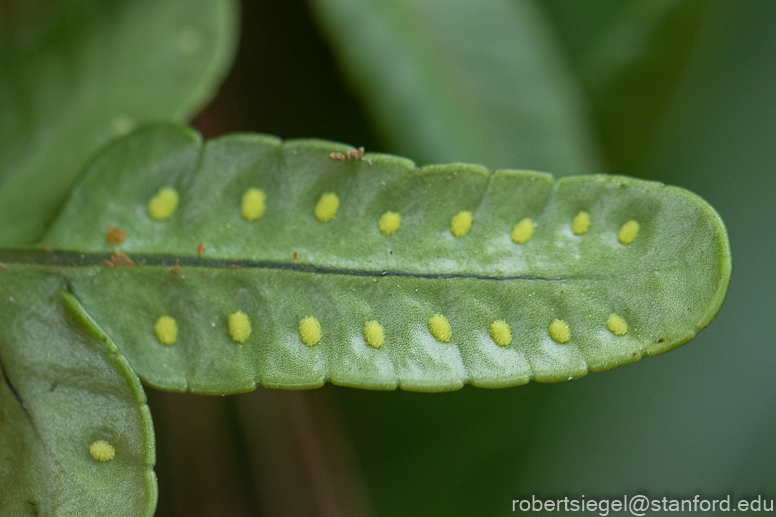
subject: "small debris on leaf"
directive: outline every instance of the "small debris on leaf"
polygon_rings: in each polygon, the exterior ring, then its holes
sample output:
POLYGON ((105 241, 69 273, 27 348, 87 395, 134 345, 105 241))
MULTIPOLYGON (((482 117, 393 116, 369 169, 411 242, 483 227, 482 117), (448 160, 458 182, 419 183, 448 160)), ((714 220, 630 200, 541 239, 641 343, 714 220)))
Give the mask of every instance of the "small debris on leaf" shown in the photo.
POLYGON ((126 254, 117 250, 111 257, 110 261, 116 266, 137 266, 137 264, 126 254))
POLYGON ((125 242, 127 236, 126 232, 111 225, 108 230, 106 236, 106 241, 111 244, 121 244, 125 242))
POLYGON ((363 159, 365 151, 363 146, 355 150, 349 150, 346 154, 333 152, 329 155, 331 159, 338 160, 345 162, 349 162, 353 160, 359 160, 363 159))

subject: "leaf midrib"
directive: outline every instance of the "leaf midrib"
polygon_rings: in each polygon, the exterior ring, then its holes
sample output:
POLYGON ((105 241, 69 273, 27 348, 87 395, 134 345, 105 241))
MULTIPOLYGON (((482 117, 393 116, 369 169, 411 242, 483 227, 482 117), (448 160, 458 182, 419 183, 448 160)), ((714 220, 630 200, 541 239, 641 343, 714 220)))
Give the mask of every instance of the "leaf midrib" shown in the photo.
MULTIPOLYGON (((286 271, 315 274, 368 277, 399 277, 425 279, 467 279, 504 281, 527 280, 556 282, 572 279, 560 277, 543 277, 528 275, 501 276, 497 275, 480 275, 468 273, 420 273, 392 270, 374 270, 318 266, 307 263, 272 261, 234 260, 230 259, 197 257, 182 255, 158 254, 133 254, 130 258, 140 267, 156 267, 173 268, 177 266, 211 269, 256 269, 286 271)), ((18 264, 60 267, 91 267, 103 265, 106 260, 111 260, 112 255, 108 253, 82 253, 71 251, 24 250, 0 249, 0 262, 6 265, 18 264)))

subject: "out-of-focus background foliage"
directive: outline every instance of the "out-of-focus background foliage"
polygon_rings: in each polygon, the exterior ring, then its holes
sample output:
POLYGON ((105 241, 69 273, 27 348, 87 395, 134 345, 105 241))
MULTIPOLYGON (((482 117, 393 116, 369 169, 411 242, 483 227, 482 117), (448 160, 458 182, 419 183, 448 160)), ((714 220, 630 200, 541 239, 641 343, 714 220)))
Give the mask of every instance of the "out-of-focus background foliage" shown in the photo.
POLYGON ((310 392, 259 391, 234 397, 210 398, 148 391, 157 432, 160 516, 249 515, 497 516, 510 514, 514 498, 582 496, 597 498, 642 494, 662 498, 776 497, 776 274, 773 267, 776 254, 776 2, 719 0, 361 0, 245 0, 242 6, 242 33, 235 65, 216 98, 193 123, 207 138, 234 131, 259 131, 287 138, 314 136, 404 155, 419 162, 474 161, 491 167, 538 168, 557 174, 607 172, 657 180, 690 189, 712 203, 728 226, 734 257, 734 272, 728 298, 716 320, 690 344, 663 356, 570 382, 491 391, 469 387, 449 394, 362 391, 330 386, 310 392))
POLYGON ((83 165, 100 146, 140 125, 165 121, 188 122, 211 97, 230 66, 238 30, 237 3, 231 0, 67 0, 1 0, 0 5, 0 246, 9 247, 37 242, 66 196, 83 165))

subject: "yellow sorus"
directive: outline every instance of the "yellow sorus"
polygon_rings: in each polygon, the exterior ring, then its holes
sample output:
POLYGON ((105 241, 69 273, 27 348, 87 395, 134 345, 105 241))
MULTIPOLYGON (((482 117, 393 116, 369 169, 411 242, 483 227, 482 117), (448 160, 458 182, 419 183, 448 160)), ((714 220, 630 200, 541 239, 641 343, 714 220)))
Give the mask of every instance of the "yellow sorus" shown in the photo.
POLYGON ((320 198, 315 208, 315 215, 320 222, 324 223, 329 221, 334 218, 339 207, 339 199, 335 193, 325 193, 320 198))
POLYGON ((148 212, 151 217, 157 220, 163 220, 169 218, 175 211, 179 203, 179 194, 175 189, 167 187, 159 190, 159 192, 148 202, 148 212))
POLYGON ((251 334, 251 325, 249 317, 241 311, 237 311, 229 316, 228 323, 229 332, 233 341, 240 343, 245 343, 251 334))
POLYGON ((379 348, 385 343, 385 331, 383 326, 378 322, 374 320, 366 322, 363 333, 366 343, 373 348, 379 348))
POLYGON ((451 220, 451 231, 455 237, 464 237, 470 230, 473 223, 473 214, 469 211, 461 211, 454 216, 451 220))
POLYGON ((615 314, 610 314, 607 320, 607 327, 614 335, 619 336, 624 336, 627 332, 627 325, 623 318, 615 314))
POLYGON ((637 236, 640 228, 640 226, 638 222, 634 220, 630 220, 622 226, 618 235, 618 239, 621 243, 626 245, 631 243, 637 236))
POLYGON ((436 340, 442 343, 448 343, 452 336, 452 331, 451 326, 447 318, 441 314, 433 315, 428 322, 428 327, 431 333, 436 340))
POLYGON ((302 342, 308 346, 313 346, 318 344, 322 337, 322 332, 320 323, 315 317, 309 316, 302 319, 299 324, 299 335, 302 342))
POLYGON ((511 235, 511 238, 514 243, 521 244, 525 244, 531 237, 534 231, 534 224, 531 218, 525 218, 518 222, 515 226, 511 235))
POLYGON ((98 440, 91 444, 89 451, 92 457, 96 460, 102 462, 106 462, 112 460, 115 456, 115 448, 106 441, 104 440, 98 440))
POLYGON ((255 188, 250 188, 242 195, 241 212, 244 219, 248 221, 252 221, 256 220, 262 216, 266 209, 266 196, 262 190, 255 188))
POLYGON ((168 316, 162 316, 157 321, 154 327, 154 331, 159 341, 165 345, 172 345, 177 341, 178 331, 178 326, 176 320, 168 316))
POLYGON ((510 325, 503 320, 497 320, 492 323, 489 330, 490 335, 494 342, 501 347, 505 347, 511 344, 512 340, 512 334, 510 325))
POLYGON ((572 232, 576 235, 580 235, 584 234, 588 231, 590 224, 590 213, 581 210, 573 220, 572 225, 572 232))
POLYGON ((399 228, 401 223, 402 218, 400 214, 390 211, 386 211, 381 217, 379 221, 379 228, 382 233, 386 235, 391 235, 395 233, 399 228))
POLYGON ((562 320, 556 319, 549 325, 549 333, 552 339, 559 343, 563 344, 569 341, 571 336, 570 330, 568 324, 562 320))

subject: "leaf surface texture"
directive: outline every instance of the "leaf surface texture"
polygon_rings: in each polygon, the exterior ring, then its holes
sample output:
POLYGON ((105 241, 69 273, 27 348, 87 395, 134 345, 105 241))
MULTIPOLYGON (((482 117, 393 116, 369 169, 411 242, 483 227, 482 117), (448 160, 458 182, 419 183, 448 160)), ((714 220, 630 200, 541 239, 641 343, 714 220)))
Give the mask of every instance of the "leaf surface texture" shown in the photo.
POLYGON ((312 388, 327 382, 375 389, 452 390, 466 383, 490 387, 572 379, 673 349, 693 338, 718 313, 729 283, 730 255, 726 232, 717 214, 697 196, 675 187, 623 177, 589 176, 554 179, 549 175, 530 171, 498 170, 458 164, 417 168, 407 159, 375 153, 347 162, 330 157, 351 148, 317 140, 282 141, 265 135, 232 135, 203 144, 188 130, 165 126, 138 131, 113 145, 92 163, 43 242, 55 251, 4 251, 0 255, 11 276, 18 269, 40 271, 66 279, 86 312, 111 336, 143 380, 163 389, 209 393, 248 391, 258 384, 283 388, 312 388), (159 221, 149 216, 148 201, 167 187, 179 193, 180 203, 169 218, 159 221), (255 221, 240 214, 243 194, 253 188, 263 191, 267 210, 255 221), (228 318, 240 310, 247 315, 252 331, 243 344, 233 340, 228 318), (176 342, 166 346, 154 332, 155 322, 164 315, 176 320, 176 342), (333 194, 340 200, 334 217, 325 223, 315 216, 321 197, 333 194), (461 238, 451 233, 451 220, 461 211, 472 212, 472 228, 461 238), (390 236, 380 231, 379 218, 388 211, 401 214, 400 228, 390 236), (364 325, 374 320, 385 330, 382 345, 368 346, 364 325), (517 245, 513 229, 528 219, 534 225, 527 242, 517 245), (572 232, 572 220, 584 210, 591 222, 583 235, 572 232), (105 240, 111 225, 128 233, 120 246, 105 240), (628 245, 619 239, 632 220, 638 223, 638 233, 628 245), (503 328, 494 339, 491 327, 497 320, 508 324, 512 339, 507 345, 503 328), (613 313, 625 322, 628 332, 610 330, 607 323, 613 313), (301 330, 303 319, 317 320, 321 335, 301 330), (448 321, 449 332, 431 321, 439 314, 448 321), (137 266, 119 266, 128 256, 137 266), (556 319, 569 329, 558 334, 556 319))

